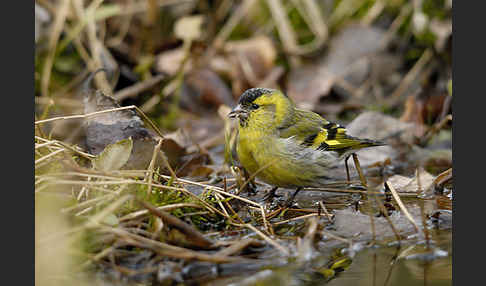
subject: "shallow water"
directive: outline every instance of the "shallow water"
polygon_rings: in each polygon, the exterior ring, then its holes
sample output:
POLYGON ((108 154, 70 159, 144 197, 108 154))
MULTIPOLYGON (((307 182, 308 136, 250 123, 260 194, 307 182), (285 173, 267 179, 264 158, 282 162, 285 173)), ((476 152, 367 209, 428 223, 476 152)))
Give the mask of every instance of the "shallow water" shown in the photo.
MULTIPOLYGON (((452 246, 450 238, 451 232, 445 231, 440 234, 442 241, 438 242, 437 246, 440 250, 447 251, 447 256, 429 260, 411 257, 395 259, 395 257, 407 249, 406 245, 400 249, 393 247, 370 249, 365 249, 356 254, 350 267, 341 273, 334 279, 329 282, 328 285, 339 286, 354 286, 361 285, 365 286, 390 285, 404 286, 423 285, 433 286, 452 285, 452 246)), ((423 248, 418 244, 416 248, 423 248)))

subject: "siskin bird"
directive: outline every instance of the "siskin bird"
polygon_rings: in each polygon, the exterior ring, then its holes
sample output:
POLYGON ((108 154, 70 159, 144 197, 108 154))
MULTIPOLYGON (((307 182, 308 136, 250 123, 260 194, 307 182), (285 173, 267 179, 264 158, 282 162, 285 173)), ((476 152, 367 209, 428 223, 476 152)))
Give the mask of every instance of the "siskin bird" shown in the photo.
POLYGON ((297 188, 288 203, 291 203, 297 193, 304 187, 319 187, 329 180, 328 174, 329 168, 335 168, 340 160, 347 158, 353 153, 362 148, 385 145, 381 142, 368 139, 360 139, 346 134, 346 129, 338 124, 330 122, 313 112, 297 108, 292 100, 280 91, 274 89, 260 88, 252 88, 244 92, 240 97, 237 106, 227 115, 231 118, 239 118, 239 131, 236 149, 240 163, 250 175, 254 174, 263 181, 274 186, 266 198, 273 198, 278 187, 291 188, 297 188))

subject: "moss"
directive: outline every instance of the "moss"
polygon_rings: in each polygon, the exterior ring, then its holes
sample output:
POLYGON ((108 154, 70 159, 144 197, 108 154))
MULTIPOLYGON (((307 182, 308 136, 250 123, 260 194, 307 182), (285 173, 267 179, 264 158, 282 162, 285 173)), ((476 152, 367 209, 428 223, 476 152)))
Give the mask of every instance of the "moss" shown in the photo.
POLYGON ((425 14, 432 18, 437 18, 442 20, 446 18, 450 15, 450 13, 446 8, 446 1, 444 0, 424 0, 422 5, 422 9, 425 14))

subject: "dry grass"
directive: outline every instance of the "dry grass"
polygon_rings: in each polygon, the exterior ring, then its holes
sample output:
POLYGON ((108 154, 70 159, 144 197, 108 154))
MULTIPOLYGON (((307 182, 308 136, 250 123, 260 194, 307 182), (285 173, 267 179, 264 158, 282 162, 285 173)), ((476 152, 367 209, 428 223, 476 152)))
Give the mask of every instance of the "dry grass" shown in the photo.
MULTIPOLYGON (((113 92, 121 68, 111 53, 115 50, 140 66, 139 58, 154 56, 150 31, 157 25, 159 9, 173 9, 176 16, 187 5, 197 5, 196 1, 129 1, 115 2, 71 0, 57 1, 55 5, 47 0, 38 0, 55 16, 48 36, 47 50, 39 76, 40 96, 35 98, 36 106, 45 108, 36 114, 34 144, 35 159, 36 243, 36 278, 40 285, 89 284, 84 274, 114 272, 121 277, 150 274, 153 279, 166 266, 174 282, 181 277, 183 270, 200 262, 220 264, 257 264, 270 258, 282 261, 299 260, 305 265, 302 253, 312 252, 319 237, 324 236, 351 248, 359 237, 342 237, 324 228, 333 225, 335 218, 334 209, 353 207, 349 202, 319 202, 308 208, 292 208, 260 203, 243 192, 257 174, 275 162, 270 162, 246 179, 229 167, 231 163, 231 146, 237 135, 228 120, 223 133, 185 148, 190 154, 207 152, 210 146, 216 146, 225 139, 227 160, 216 175, 224 178, 218 182, 202 182, 192 178, 178 177, 164 156, 166 173, 154 167, 166 135, 144 111, 153 110, 170 95, 179 94, 186 72, 184 67, 202 44, 184 40, 184 59, 173 78, 160 74, 152 77, 143 72, 141 82, 113 92), (90 162, 95 156, 65 138, 54 138, 54 128, 100 114, 133 109, 160 138, 153 150, 146 150, 153 155, 147 170, 116 170, 104 172, 93 169, 90 162), (96 88, 112 94, 119 100, 136 98, 141 93, 163 84, 162 92, 153 95, 140 108, 134 105, 83 114, 77 112, 82 105, 73 95, 86 74, 104 68, 109 72, 95 74, 96 88), (55 85, 54 72, 56 57, 69 47, 73 47, 82 62, 85 71, 75 75, 64 86, 55 85), (112 20, 123 20, 115 34, 107 33, 112 20), (133 39, 132 24, 144 27, 139 39, 133 39), (139 257, 144 253, 149 253, 145 260, 139 257), (63 114, 63 110, 77 110, 63 114)), ((263 5, 268 13, 261 28, 251 36, 271 35, 277 43, 279 52, 290 68, 298 67, 305 58, 323 49, 328 42, 332 31, 345 24, 363 8, 356 0, 341 0, 329 18, 325 16, 315 0, 263 1, 222 1, 214 16, 220 23, 197 64, 203 65, 222 52, 232 33, 249 20, 248 15, 256 5, 263 5), (305 28, 293 26, 289 11, 295 11, 294 17, 300 17, 305 28), (301 44, 301 34, 313 39, 301 44)), ((390 218, 382 202, 384 194, 380 189, 368 186, 357 159, 353 156, 360 180, 341 182, 319 188, 308 188, 303 191, 333 193, 345 196, 360 195, 358 203, 370 208, 370 227, 376 240, 373 207, 379 206, 399 242, 404 236, 390 218), (360 181, 368 190, 351 189, 347 187, 360 181)), ((400 81, 390 97, 390 105, 398 105, 414 82, 424 74, 425 67, 433 58, 432 48, 423 51, 413 66, 400 81)), ((265 77, 257 79, 251 67, 243 71, 250 84, 276 86, 286 71, 283 65, 273 66, 265 77)), ((388 28, 382 44, 387 46, 413 10, 412 5, 405 3, 388 28)), ((357 20, 364 25, 371 25, 390 7, 388 1, 377 0, 357 20)), ((418 233, 420 229, 401 198, 416 198, 422 191, 402 193, 387 185, 400 209, 418 233)), ((441 120, 425 135, 428 140, 453 118, 444 114, 441 120)), ((368 82, 360 86, 347 88, 354 94, 364 94, 369 88, 368 82)), ((240 62, 249 64, 248 59, 238 53, 240 62)), ((346 87, 347 82, 340 80, 340 87, 346 87)), ((227 109, 219 108, 220 116, 227 109)))

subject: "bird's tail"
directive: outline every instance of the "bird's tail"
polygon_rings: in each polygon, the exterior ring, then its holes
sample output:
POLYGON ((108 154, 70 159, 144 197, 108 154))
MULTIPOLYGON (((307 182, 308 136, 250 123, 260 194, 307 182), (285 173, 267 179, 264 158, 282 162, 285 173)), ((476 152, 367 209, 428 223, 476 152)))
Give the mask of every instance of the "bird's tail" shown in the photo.
POLYGON ((369 139, 368 139, 352 138, 357 141, 358 144, 355 145, 355 149, 360 149, 369 147, 382 146, 387 145, 386 143, 381 141, 369 139))
POLYGON ((365 139, 353 137, 348 135, 346 140, 344 141, 349 141, 348 146, 340 149, 336 150, 339 154, 339 158, 344 158, 353 153, 361 149, 371 147, 382 146, 387 145, 387 144, 381 141, 369 139, 365 139))

